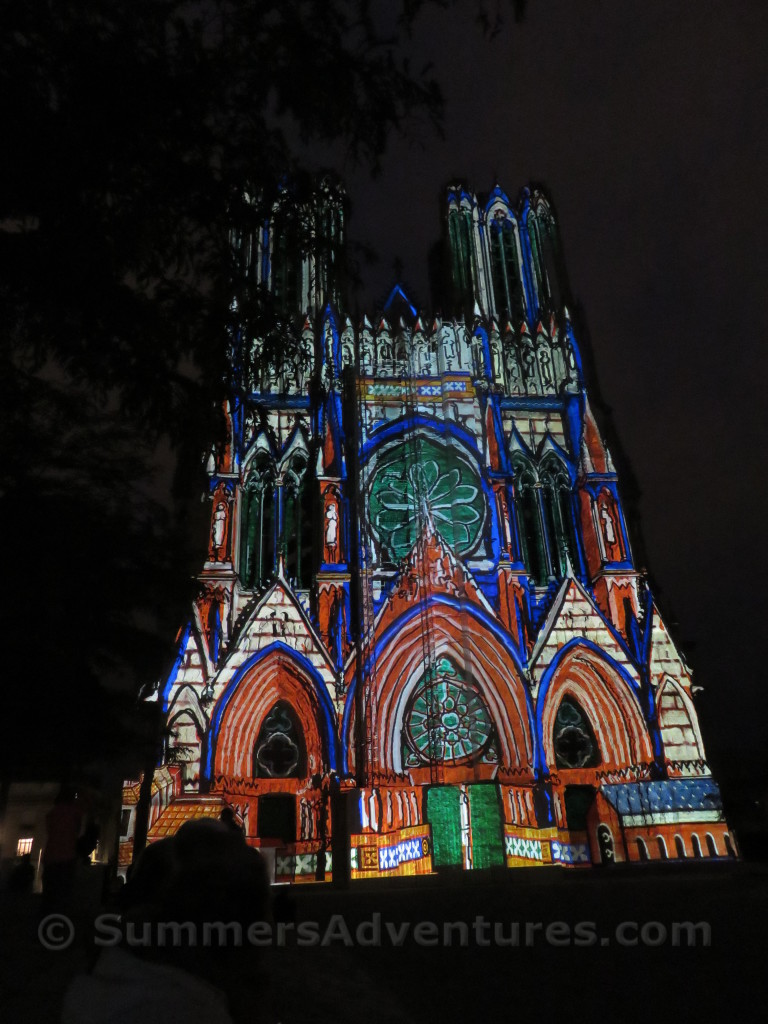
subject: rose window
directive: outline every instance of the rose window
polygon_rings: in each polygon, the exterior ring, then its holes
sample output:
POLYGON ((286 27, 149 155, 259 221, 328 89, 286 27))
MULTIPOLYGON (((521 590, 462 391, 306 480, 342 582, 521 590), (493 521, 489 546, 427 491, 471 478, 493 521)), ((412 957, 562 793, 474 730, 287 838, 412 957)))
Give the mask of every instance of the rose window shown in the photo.
POLYGON ((594 767, 600 763, 599 749, 589 722, 584 712, 576 702, 566 696, 561 703, 556 716, 553 738, 556 764, 558 768, 575 768, 594 767))
POLYGON ((404 732, 404 767, 413 767, 433 761, 458 763, 476 759, 482 756, 489 761, 497 760, 492 743, 493 726, 488 711, 479 692, 475 686, 465 681, 447 658, 441 658, 432 673, 427 673, 415 690, 406 713, 404 732))
POLYGON ((458 554, 466 554, 476 546, 485 520, 485 497, 477 468, 454 447, 422 435, 417 435, 411 440, 401 442, 377 457, 370 489, 369 514, 372 529, 386 556, 396 561, 407 555, 420 535, 429 516, 440 534, 458 554))
POLYGON ((254 777, 271 778, 285 778, 301 776, 304 772, 303 738, 301 734, 301 728, 288 704, 281 701, 274 706, 265 719, 255 744, 253 757, 254 777))

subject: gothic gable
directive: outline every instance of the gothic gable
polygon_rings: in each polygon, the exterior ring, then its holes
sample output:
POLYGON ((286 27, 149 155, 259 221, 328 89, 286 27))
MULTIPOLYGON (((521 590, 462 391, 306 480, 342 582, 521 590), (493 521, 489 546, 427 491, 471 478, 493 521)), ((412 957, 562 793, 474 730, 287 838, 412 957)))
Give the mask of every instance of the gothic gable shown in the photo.
POLYGON ((582 639, 605 653, 639 686, 640 682, 640 673, 630 657, 629 652, 622 638, 609 624, 595 602, 580 583, 572 577, 564 579, 546 619, 535 641, 529 662, 532 690, 535 695, 545 673, 562 648, 575 638, 582 639))
POLYGON ((309 662, 324 682, 331 697, 335 697, 335 678, 331 660, 317 632, 284 577, 280 574, 274 584, 250 611, 246 610, 244 620, 239 625, 233 648, 215 679, 215 696, 222 692, 243 664, 256 653, 274 643, 279 642, 294 650, 309 662))

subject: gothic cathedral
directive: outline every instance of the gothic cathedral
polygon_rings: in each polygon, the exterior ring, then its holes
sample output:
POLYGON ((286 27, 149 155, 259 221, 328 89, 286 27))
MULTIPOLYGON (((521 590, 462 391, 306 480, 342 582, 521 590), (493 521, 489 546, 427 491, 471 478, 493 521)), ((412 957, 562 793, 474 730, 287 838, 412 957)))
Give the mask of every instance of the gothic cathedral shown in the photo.
MULTIPOLYGON (((303 205, 285 191, 260 229, 236 244, 243 275, 271 296, 281 314, 277 344, 242 330, 233 345, 234 383, 226 405, 227 439, 208 459, 211 526, 199 591, 168 679, 157 690, 168 724, 165 756, 155 775, 148 841, 172 834, 188 817, 219 816, 228 805, 251 843, 262 850, 276 881, 315 881, 343 872, 354 879, 453 870, 563 866, 576 869, 610 863, 736 856, 706 757, 692 696, 691 675, 633 558, 615 467, 590 406, 576 330, 566 307, 557 232, 550 204, 539 189, 524 189, 516 205, 498 188, 481 197, 458 185, 448 189, 445 225, 450 317, 425 317, 397 285, 381 313, 353 321, 345 309, 340 281, 345 201, 339 186, 323 180, 303 205), (316 248, 294 245, 297 218, 310 225, 316 248)), ((130 861, 138 783, 125 787, 121 863, 130 861)))

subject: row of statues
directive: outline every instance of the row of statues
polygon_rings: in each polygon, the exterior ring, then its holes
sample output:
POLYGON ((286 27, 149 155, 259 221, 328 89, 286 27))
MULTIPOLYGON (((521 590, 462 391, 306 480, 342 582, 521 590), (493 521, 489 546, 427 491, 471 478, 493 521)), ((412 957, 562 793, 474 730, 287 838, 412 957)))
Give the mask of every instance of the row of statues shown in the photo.
POLYGON ((418 319, 412 329, 401 323, 396 331, 383 318, 375 329, 366 318, 357 333, 348 318, 338 333, 329 319, 325 322, 322 346, 308 322, 298 335, 287 329, 277 352, 268 353, 259 338, 252 341, 246 356, 246 384, 251 393, 297 395, 306 393, 315 374, 326 389, 348 367, 358 366, 361 377, 392 378, 426 378, 465 373, 511 396, 555 395, 578 389, 579 373, 576 355, 569 334, 552 319, 547 327, 539 322, 532 331, 524 322, 516 331, 509 323, 501 329, 494 321, 485 326, 479 323, 471 333, 464 323, 435 320, 428 331, 418 319))

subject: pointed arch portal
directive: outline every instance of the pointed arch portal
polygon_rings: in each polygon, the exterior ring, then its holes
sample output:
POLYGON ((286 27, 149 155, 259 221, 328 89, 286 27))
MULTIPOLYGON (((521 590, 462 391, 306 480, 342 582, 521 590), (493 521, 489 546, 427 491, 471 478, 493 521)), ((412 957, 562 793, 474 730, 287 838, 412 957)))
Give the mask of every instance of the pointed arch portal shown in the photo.
POLYGON ((653 762, 652 743, 639 702, 630 685, 614 663, 596 647, 577 642, 561 650, 549 669, 538 694, 537 705, 543 764, 544 769, 556 768, 558 761, 556 743, 558 714, 564 701, 570 702, 583 713, 599 749, 599 761, 609 767, 653 762))
POLYGON ((213 775, 249 778, 254 774, 254 755, 260 738, 266 738, 270 723, 269 717, 277 707, 287 714, 302 742, 297 761, 306 765, 305 772, 309 775, 325 770, 327 764, 334 768, 336 742, 331 701, 323 682, 311 666, 283 644, 275 643, 249 660, 238 672, 217 703, 212 719, 211 742, 207 760, 208 771, 213 775))
MULTIPOLYGON (((480 608, 471 608, 453 599, 431 599, 429 606, 430 643, 434 645, 435 660, 447 659, 455 666, 471 666, 471 690, 482 702, 481 725, 491 727, 498 742, 498 761, 501 766, 533 772, 534 752, 531 707, 516 658, 480 608)), ((393 624, 377 646, 374 666, 368 666, 369 679, 376 679, 376 692, 371 694, 375 756, 379 771, 403 772, 403 736, 408 714, 418 700, 418 689, 424 678, 425 667, 423 625, 423 610, 417 605, 393 624)))

